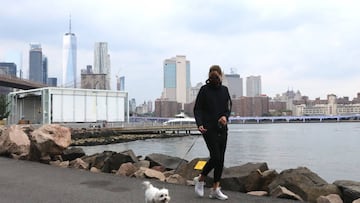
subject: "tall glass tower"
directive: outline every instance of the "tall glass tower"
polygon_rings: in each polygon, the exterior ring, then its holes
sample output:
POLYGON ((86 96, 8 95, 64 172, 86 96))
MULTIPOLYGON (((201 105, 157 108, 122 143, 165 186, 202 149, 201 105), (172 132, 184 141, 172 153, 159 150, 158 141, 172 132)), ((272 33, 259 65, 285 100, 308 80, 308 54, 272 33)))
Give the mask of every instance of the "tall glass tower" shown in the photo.
POLYGON ((75 34, 71 32, 71 19, 70 17, 69 24, 69 32, 67 33, 63 36, 63 71, 62 86, 65 87, 71 87, 76 88, 76 82, 77 84, 76 77, 76 72, 77 66, 76 68, 77 60, 77 42, 75 34))
POLYGON ((36 43, 32 43, 31 45, 30 43, 29 62, 29 80, 34 81, 39 83, 43 83, 43 67, 42 50, 41 45, 36 43))

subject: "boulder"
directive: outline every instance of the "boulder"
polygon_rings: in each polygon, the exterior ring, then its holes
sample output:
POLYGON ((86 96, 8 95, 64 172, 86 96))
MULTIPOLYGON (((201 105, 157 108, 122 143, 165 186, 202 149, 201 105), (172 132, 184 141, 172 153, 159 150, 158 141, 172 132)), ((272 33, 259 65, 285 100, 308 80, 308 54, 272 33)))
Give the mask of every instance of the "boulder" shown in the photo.
POLYGON ((158 171, 152 169, 141 167, 133 175, 137 178, 144 178, 157 179, 161 181, 165 181, 165 175, 162 173, 158 171))
POLYGON ((8 128, 4 130, 0 136, 0 155, 3 155, 19 159, 28 159, 30 152, 30 142, 29 138, 26 133, 27 129, 28 131, 28 126, 13 125, 8 128))
POLYGON ((317 198, 317 203, 343 203, 343 201, 339 195, 335 194, 331 194, 326 196, 321 196, 317 198))
POLYGON ((277 198, 291 199, 296 200, 303 201, 303 199, 298 195, 289 190, 285 187, 281 186, 278 186, 270 192, 270 195, 277 198))
POLYGON ((279 175, 277 171, 272 169, 264 171, 257 170, 257 171, 261 176, 258 186, 260 190, 269 192, 268 189, 270 187, 268 187, 277 176, 279 175))
POLYGON ((76 158, 76 159, 70 162, 69 167, 72 168, 87 170, 89 168, 89 164, 85 162, 81 159, 80 158, 76 158))
POLYGON ((132 159, 133 163, 135 163, 139 162, 139 158, 137 157, 133 151, 134 150, 125 150, 127 151, 122 151, 121 154, 127 155, 132 159))
POLYGON ((346 203, 350 203, 355 200, 360 198, 360 182, 345 180, 339 180, 334 182, 334 184, 339 188, 342 193, 344 202, 346 203))
POLYGON ((90 170, 90 172, 97 173, 101 173, 101 170, 95 167, 91 167, 90 170))
POLYGON ((173 183, 173 184, 177 184, 186 185, 186 179, 185 179, 181 176, 178 174, 173 174, 166 178, 166 182, 173 183))
MULTIPOLYGON (((266 171, 269 169, 266 163, 247 163, 241 166, 237 166, 226 168, 224 168, 223 174, 220 183, 224 190, 229 190, 241 192, 245 193, 250 191, 263 190, 262 184, 264 180, 262 176, 259 172, 266 171)), ((208 184, 212 183, 212 172, 207 178, 206 182, 208 187, 211 187, 208 184)))
POLYGON ((144 173, 146 169, 149 169, 145 167, 140 167, 133 175, 134 177, 139 178, 145 178, 145 174, 144 173))
POLYGON ((138 169, 133 163, 129 162, 127 163, 122 163, 120 167, 116 173, 116 175, 126 176, 130 176, 134 174, 138 169))
POLYGON ((77 159, 75 158, 79 158, 85 156, 85 153, 82 148, 76 147, 73 147, 65 149, 61 155, 62 159, 62 160, 67 161, 71 161, 77 159))
POLYGON ((98 169, 102 170, 105 164, 105 160, 106 162, 112 155, 116 153, 117 152, 109 151, 105 151, 101 153, 98 153, 88 156, 81 157, 81 159, 88 163, 90 168, 94 167, 98 169))
POLYGON ((142 167, 149 168, 150 166, 150 161, 146 160, 141 160, 139 161, 134 163, 134 167, 135 166, 139 168, 142 167))
POLYGON ((50 161, 49 164, 55 166, 62 168, 68 168, 70 163, 68 162, 70 161, 63 161, 58 160, 54 161, 50 161))
POLYGON ((178 157, 174 157, 162 154, 155 153, 148 155, 144 159, 150 161, 150 168, 152 168, 154 166, 163 166, 167 169, 165 170, 176 170, 181 164, 186 163, 187 163, 187 161, 178 157))
POLYGON ((332 194, 336 194, 341 195, 340 191, 337 186, 333 184, 329 184, 321 178, 316 174, 305 167, 300 167, 295 169, 288 169, 281 172, 276 178, 269 186, 269 191, 273 191, 275 189, 279 186, 285 187, 289 190, 298 195, 305 201, 311 202, 315 203, 318 197, 327 195, 332 194))
POLYGON ((167 169, 163 166, 154 166, 150 168, 157 171, 164 173, 163 172, 167 171, 167 169))
POLYGON ((166 178, 164 174, 161 172, 151 169, 146 169, 144 172, 144 174, 146 178, 157 179, 161 181, 165 181, 166 178))
POLYGON ((127 163, 129 162, 134 163, 135 161, 131 155, 120 153, 113 153, 108 159, 104 160, 104 166, 101 168, 102 172, 110 173, 114 171, 118 171, 118 170, 123 163, 127 163))
POLYGON ((57 155, 61 155, 66 148, 71 144, 71 133, 69 128, 55 124, 46 124, 37 129, 30 133, 30 138, 32 146, 31 153, 32 159, 39 159, 44 156, 48 155, 52 156, 57 155))
POLYGON ((195 169, 196 164, 200 161, 208 161, 208 158, 196 158, 187 163, 181 164, 175 171, 175 172, 173 173, 178 174, 187 180, 193 180, 194 177, 198 176, 201 172, 201 170, 199 170, 195 169))
POLYGON ((351 203, 360 203, 360 198, 355 200, 351 203))

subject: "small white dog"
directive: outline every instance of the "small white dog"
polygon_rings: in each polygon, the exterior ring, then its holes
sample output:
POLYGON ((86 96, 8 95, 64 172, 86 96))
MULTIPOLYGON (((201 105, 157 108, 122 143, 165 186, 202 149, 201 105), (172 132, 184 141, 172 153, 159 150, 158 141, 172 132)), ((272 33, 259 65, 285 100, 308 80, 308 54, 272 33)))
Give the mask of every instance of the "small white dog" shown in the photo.
POLYGON ((148 181, 144 181, 143 184, 145 187, 145 203, 169 203, 170 199, 168 189, 162 188, 163 189, 159 189, 155 187, 148 181))

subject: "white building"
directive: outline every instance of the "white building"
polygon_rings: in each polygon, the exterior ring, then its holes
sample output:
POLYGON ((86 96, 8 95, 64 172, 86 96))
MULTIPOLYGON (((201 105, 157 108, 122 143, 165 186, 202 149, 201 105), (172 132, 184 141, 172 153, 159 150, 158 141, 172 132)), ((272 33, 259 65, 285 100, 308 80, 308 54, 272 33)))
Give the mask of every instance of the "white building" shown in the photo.
POLYGON ((277 96, 273 98, 273 101, 284 102, 286 103, 286 108, 287 110, 296 111, 294 103, 294 101, 297 101, 302 100, 302 96, 300 91, 298 89, 295 93, 293 90, 288 90, 285 92, 281 94, 283 95, 275 95, 277 96))
POLYGON ((70 18, 69 28, 69 32, 67 33, 63 36, 63 56, 62 65, 63 71, 62 86, 65 87, 75 87, 76 89, 77 81, 76 79, 77 75, 77 71, 76 73, 77 67, 77 40, 75 34, 71 32, 71 20, 70 18))
POLYGON ((129 115, 128 108, 128 92, 89 89, 65 88, 48 87, 46 88, 42 88, 30 90, 13 92, 8 94, 8 97, 10 114, 8 118, 8 124, 15 124, 21 119, 27 120, 34 124, 68 123, 91 123, 99 121, 106 121, 109 123, 128 122, 129 115))
POLYGON ((97 74, 106 74, 106 89, 109 90, 110 90, 110 75, 111 69, 110 60, 110 56, 108 53, 108 44, 105 42, 97 42, 96 44, 95 42, 94 55, 94 73, 97 74))
POLYGON ((199 82, 196 86, 191 88, 190 93, 190 103, 195 101, 198 94, 200 90, 203 85, 203 83, 199 82))
POLYGON ((171 101, 175 101, 183 105, 190 102, 190 91, 191 87, 190 76, 190 61, 186 60, 186 56, 182 55, 178 55, 170 59, 166 59, 163 64, 164 70, 164 88, 162 96, 162 99, 167 99, 171 101))
POLYGON ((337 96, 332 94, 328 96, 328 100, 327 104, 318 104, 311 106, 307 106, 303 104, 301 105, 297 105, 295 108, 295 115, 298 116, 302 116, 307 115, 311 116, 318 115, 326 115, 328 116, 343 115, 360 114, 360 105, 359 103, 355 104, 337 104, 336 97, 337 96))
POLYGON ((262 91, 261 82, 261 76, 249 76, 247 77, 246 78, 246 96, 249 97, 253 97, 260 96, 262 91))

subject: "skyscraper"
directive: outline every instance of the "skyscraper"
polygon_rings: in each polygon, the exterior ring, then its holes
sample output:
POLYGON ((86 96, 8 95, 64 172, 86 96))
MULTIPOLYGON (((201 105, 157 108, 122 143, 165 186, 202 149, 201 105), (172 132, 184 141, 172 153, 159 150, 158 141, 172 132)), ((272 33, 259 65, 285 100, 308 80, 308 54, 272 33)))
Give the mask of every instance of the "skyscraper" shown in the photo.
POLYGON ((29 80, 35 81, 36 82, 43 83, 43 68, 42 51, 41 44, 32 43, 31 45, 30 43, 29 62, 29 80))
POLYGON ((8 75, 16 77, 17 69, 17 65, 15 63, 11 62, 0 62, 0 74, 8 75))
POLYGON ((105 42, 97 42, 96 44, 95 42, 94 55, 94 73, 97 74, 106 74, 106 89, 110 90, 110 68, 111 70, 110 63, 110 56, 108 53, 108 44, 105 42))
POLYGON ((119 82, 118 89, 117 90, 121 91, 125 91, 125 76, 121 76, 119 79, 119 80, 118 84, 119 82))
POLYGON ((246 78, 246 95, 247 97, 251 97, 260 96, 262 94, 261 91, 261 76, 250 76, 246 78))
POLYGON ((223 84, 227 86, 229 90, 230 95, 232 99, 235 99, 240 97, 243 96, 243 79, 239 76, 241 75, 234 73, 230 73, 232 74, 225 74, 224 80, 223 84))
MULTIPOLYGON (((16 77, 17 69, 17 67, 15 63, 11 62, 0 62, 0 74, 3 75, 7 75, 11 76, 16 77)), ((0 86, 0 93, 1 95, 5 95, 11 92, 13 88, 5 87, 0 86)))
POLYGON ((43 79, 42 83, 45 84, 47 84, 48 80, 48 61, 47 57, 43 55, 42 68, 43 68, 42 73, 43 71, 43 79))
POLYGON ((69 32, 64 34, 63 39, 63 71, 62 86, 65 87, 72 87, 76 88, 76 83, 77 83, 76 79, 77 61, 77 42, 75 34, 71 32, 71 19, 70 17, 69 24, 69 32))
POLYGON ((190 102, 190 91, 191 87, 190 76, 190 61, 186 60, 186 56, 182 55, 176 55, 178 56, 165 60, 163 65, 164 69, 164 89, 162 97, 163 99, 167 99, 171 101, 176 101, 183 104, 190 102))

